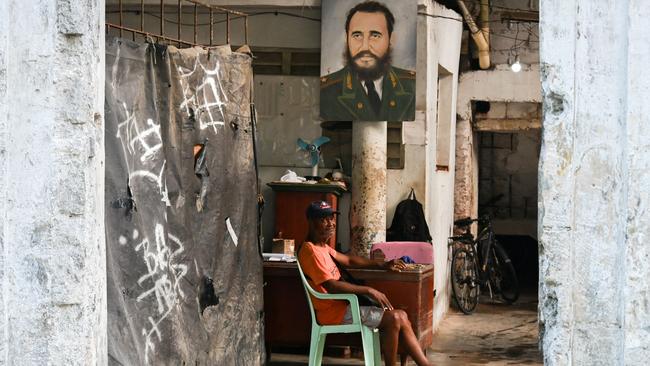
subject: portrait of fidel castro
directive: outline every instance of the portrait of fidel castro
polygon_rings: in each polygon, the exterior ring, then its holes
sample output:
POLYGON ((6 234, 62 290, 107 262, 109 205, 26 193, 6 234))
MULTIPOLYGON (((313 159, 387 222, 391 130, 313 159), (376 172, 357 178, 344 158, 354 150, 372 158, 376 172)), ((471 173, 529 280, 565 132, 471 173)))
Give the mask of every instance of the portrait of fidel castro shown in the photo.
POLYGON ((392 39, 396 19, 386 5, 375 1, 365 1, 354 6, 348 11, 345 24, 346 42, 344 53, 345 66, 340 70, 321 77, 320 84, 320 117, 326 121, 405 121, 414 120, 415 112, 415 72, 395 67, 391 65, 392 39))

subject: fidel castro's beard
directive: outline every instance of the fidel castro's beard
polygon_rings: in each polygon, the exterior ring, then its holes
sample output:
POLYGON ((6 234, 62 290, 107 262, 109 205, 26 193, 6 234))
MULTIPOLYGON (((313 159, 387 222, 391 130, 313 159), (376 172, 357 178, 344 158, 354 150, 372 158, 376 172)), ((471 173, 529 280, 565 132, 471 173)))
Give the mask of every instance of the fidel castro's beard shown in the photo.
POLYGON ((353 57, 350 52, 347 45, 344 54, 347 66, 357 74, 359 79, 363 81, 373 81, 378 79, 384 75, 388 70, 391 64, 392 48, 388 48, 384 56, 380 58, 369 51, 362 51, 358 53, 353 57), (373 57, 376 61, 374 67, 366 68, 359 67, 355 62, 358 59, 365 56, 373 57))

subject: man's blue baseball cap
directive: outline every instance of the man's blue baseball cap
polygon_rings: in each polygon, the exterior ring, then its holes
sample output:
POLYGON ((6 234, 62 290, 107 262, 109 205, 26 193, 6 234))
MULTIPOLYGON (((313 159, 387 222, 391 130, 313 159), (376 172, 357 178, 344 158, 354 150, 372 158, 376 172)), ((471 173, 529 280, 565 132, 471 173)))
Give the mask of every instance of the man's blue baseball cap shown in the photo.
POLYGON ((339 212, 334 210, 330 204, 324 201, 313 201, 308 207, 306 211, 306 216, 308 219, 328 217, 335 214, 339 214, 339 212))

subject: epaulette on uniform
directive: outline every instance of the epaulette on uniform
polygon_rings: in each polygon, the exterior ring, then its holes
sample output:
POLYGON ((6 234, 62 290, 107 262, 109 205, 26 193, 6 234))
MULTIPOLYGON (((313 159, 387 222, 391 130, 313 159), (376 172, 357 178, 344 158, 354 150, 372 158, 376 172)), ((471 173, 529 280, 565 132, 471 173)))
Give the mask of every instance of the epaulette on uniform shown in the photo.
POLYGON ((396 73, 398 78, 403 79, 410 79, 415 80, 416 76, 416 72, 412 70, 399 69, 395 69, 396 73))
POLYGON ((320 78, 320 89, 325 88, 342 82, 342 78, 338 77, 324 76, 320 78))

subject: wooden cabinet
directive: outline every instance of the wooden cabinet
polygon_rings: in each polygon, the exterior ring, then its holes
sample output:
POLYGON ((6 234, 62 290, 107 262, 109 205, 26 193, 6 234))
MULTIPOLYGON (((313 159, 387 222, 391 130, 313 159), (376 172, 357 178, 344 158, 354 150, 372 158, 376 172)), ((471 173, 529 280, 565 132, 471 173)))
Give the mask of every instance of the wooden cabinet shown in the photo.
MULTIPOLYGON (((308 206, 311 202, 320 200, 328 202, 335 210, 338 210, 338 200, 345 189, 338 185, 332 184, 279 183, 279 182, 267 183, 275 193, 275 228, 274 237, 279 237, 280 232, 283 239, 295 239, 296 249, 306 239, 308 232, 308 226, 305 214, 308 206)), ((337 236, 335 235, 330 241, 330 245, 336 249, 337 236)))
MULTIPOLYGON (((265 339, 269 346, 279 346, 308 347, 310 339, 311 319, 305 293, 295 263, 271 262, 264 262, 264 279, 265 339)), ((363 280, 369 285, 386 294, 393 306, 406 312, 421 346, 425 349, 432 343, 433 285, 433 266, 427 265, 424 269, 417 271, 391 272, 380 270, 349 270, 355 278, 363 280)), ((359 334, 343 335, 328 335, 327 345, 360 345, 359 334)))

